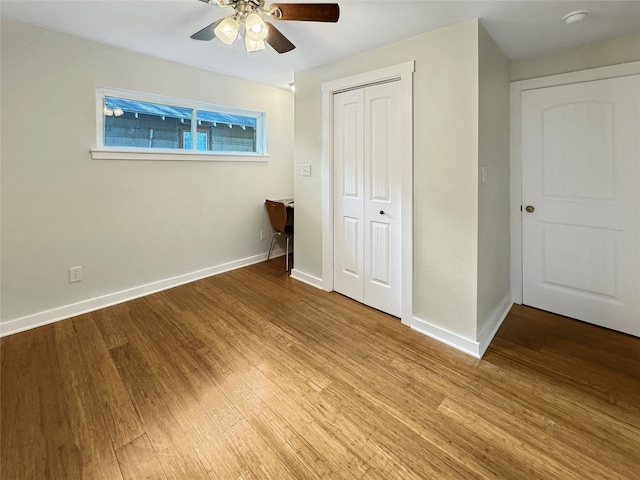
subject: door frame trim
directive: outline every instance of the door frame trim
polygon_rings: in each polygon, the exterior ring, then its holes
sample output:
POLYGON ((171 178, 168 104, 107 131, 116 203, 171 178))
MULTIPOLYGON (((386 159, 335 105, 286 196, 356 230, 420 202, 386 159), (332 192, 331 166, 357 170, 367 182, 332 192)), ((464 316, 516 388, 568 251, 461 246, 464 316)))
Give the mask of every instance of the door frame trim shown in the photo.
POLYGON ((522 304, 523 298, 523 259, 522 214, 521 210, 522 200, 522 159, 521 150, 522 146, 521 131, 521 96, 524 91, 543 88, 621 77, 640 74, 640 61, 626 63, 603 67, 512 82, 510 88, 510 113, 511 117, 510 144, 510 222, 511 250, 510 254, 511 264, 510 270, 512 298, 514 303, 522 304))
POLYGON ((401 254, 401 323, 410 326, 413 315, 413 133, 413 73, 415 69, 415 60, 322 83, 322 157, 321 162, 322 188, 322 290, 333 291, 333 155, 333 95, 348 90, 389 81, 400 81, 402 95, 401 102, 402 123, 407 126, 402 133, 400 158, 401 168, 401 233, 402 237, 401 254))

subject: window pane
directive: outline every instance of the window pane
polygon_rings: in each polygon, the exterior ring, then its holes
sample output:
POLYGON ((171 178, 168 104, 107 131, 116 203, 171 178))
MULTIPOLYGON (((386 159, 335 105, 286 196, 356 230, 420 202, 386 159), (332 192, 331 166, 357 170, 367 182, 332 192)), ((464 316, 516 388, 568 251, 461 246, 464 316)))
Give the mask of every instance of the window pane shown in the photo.
POLYGON ((138 92, 127 92, 98 87, 97 91, 102 104, 102 111, 98 112, 99 137, 96 142, 97 146, 116 147, 125 151, 130 148, 141 150, 172 150, 187 153, 197 152, 228 155, 264 155, 266 146, 265 135, 265 114, 262 112, 215 105, 197 101, 166 97, 138 92))
MULTIPOLYGON (((208 150, 208 134, 200 131, 198 131, 197 136, 197 142, 196 149, 202 151, 208 150)), ((184 131, 183 134, 183 141, 185 145, 191 145, 191 132, 184 131)))
POLYGON ((160 104, 125 99, 113 97, 105 97, 104 114, 105 125, 104 140, 104 146, 170 149, 192 149, 190 135, 192 110, 188 108, 183 108, 160 104), (183 132, 189 132, 189 137, 184 137, 183 132))
POLYGON ((201 110, 197 110, 198 132, 198 149, 200 149, 200 133, 206 135, 206 150, 218 152, 256 152, 256 133, 257 121, 256 117, 236 115, 210 111, 201 110))

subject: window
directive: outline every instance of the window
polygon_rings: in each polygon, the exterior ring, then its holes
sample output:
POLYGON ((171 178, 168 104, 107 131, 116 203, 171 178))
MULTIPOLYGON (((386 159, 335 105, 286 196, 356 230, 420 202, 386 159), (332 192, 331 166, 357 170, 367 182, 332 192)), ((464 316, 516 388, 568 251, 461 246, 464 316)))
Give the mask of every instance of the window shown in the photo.
POLYGON ((108 89, 99 87, 97 91, 97 148, 91 151, 93 158, 170 159, 204 159, 208 156, 221 155, 237 157, 247 157, 265 156, 265 113, 253 111, 129 91, 108 89))
MULTIPOLYGON (((197 141, 196 150, 202 151, 206 151, 209 145, 208 140, 208 133, 198 128, 197 137, 197 141)), ((191 130, 182 130, 182 140, 183 144, 190 144, 191 140, 191 130)))

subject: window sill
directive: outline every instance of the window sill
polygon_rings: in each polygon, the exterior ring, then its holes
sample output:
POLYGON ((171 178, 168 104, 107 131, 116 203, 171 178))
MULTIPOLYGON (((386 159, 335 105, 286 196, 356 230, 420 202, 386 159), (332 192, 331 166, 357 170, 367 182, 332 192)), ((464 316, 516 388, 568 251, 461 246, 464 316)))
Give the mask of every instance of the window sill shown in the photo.
POLYGON ((92 159, 97 160, 144 160, 167 161, 201 161, 224 162, 265 162, 269 161, 269 155, 244 152, 196 152, 192 151, 158 150, 151 151, 132 149, 123 149, 101 148, 99 149, 90 149, 92 159))

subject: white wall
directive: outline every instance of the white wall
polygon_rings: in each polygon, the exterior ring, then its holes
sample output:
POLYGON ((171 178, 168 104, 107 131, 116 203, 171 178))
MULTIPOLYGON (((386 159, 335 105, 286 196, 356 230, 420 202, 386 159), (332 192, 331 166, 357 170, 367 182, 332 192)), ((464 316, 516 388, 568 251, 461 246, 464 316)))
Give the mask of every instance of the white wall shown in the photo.
POLYGON ((416 36, 408 40, 296 75, 295 130, 295 151, 296 173, 294 180, 296 204, 296 270, 317 277, 322 276, 321 178, 319 174, 322 148, 321 83, 415 59, 414 93, 414 316, 433 325, 474 341, 476 334, 477 283, 478 147, 478 21, 473 20, 416 36), (311 162, 314 174, 310 177, 300 177, 299 165, 311 162))
POLYGON ((513 81, 557 74, 565 73, 640 60, 640 33, 617 38, 603 42, 570 49, 561 50, 538 56, 521 59, 510 63, 510 79, 513 81))
POLYGON ((479 32, 479 142, 478 161, 480 169, 485 168, 486 175, 484 184, 479 170, 478 210, 478 311, 477 340, 483 340, 502 318, 497 318, 511 305, 510 284, 510 262, 508 253, 510 249, 509 197, 509 62, 505 56, 481 24, 479 32))
POLYGON ((42 312, 243 259, 256 259, 268 249, 268 241, 259 241, 259 230, 269 228, 263 204, 265 197, 292 197, 293 127, 293 97, 290 92, 219 75, 154 58, 3 20, 1 34, 2 212, 2 322, 38 316, 42 312), (269 161, 260 163, 92 160, 88 151, 95 143, 95 87, 100 85, 266 111, 269 161), (68 284, 68 267, 82 265, 85 277, 81 283, 68 284))

